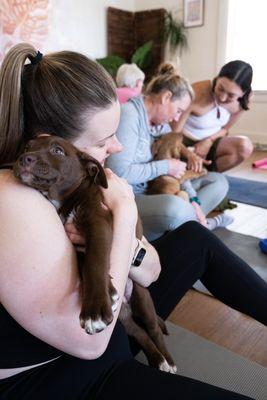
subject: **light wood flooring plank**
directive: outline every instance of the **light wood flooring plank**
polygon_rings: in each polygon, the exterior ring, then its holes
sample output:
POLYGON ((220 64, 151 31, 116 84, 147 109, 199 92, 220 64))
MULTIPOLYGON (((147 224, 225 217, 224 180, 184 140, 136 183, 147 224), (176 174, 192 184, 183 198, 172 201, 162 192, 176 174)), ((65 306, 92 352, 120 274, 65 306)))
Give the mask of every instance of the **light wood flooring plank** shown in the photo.
POLYGON ((176 307, 168 319, 173 323, 185 328, 203 337, 236 353, 260 364, 267 367, 267 327, 249 317, 223 304, 215 298, 196 291, 191 288, 188 292, 176 307))

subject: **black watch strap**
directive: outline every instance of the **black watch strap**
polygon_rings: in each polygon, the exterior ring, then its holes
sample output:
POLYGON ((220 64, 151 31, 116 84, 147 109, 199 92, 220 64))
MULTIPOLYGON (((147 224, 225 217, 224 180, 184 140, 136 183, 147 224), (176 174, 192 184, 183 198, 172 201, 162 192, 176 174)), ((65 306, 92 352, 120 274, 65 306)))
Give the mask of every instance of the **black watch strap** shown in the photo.
POLYGON ((137 247, 136 247, 131 266, 137 267, 140 266, 144 258, 146 253, 146 249, 144 247, 142 242, 138 239, 137 238, 138 243, 137 247))

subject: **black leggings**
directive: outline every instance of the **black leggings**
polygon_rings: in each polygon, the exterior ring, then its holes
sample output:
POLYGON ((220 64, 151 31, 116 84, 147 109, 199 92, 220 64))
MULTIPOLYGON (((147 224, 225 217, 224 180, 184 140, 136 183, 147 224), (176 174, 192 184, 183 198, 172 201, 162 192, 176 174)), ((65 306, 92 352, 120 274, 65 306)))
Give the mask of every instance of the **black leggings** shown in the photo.
MULTIPOLYGON (((59 400, 92 399, 102 400, 107 399, 153 399, 228 400, 247 399, 247 397, 181 376, 165 373, 141 364, 132 358, 125 340, 125 332, 121 329, 115 329, 113 336, 106 352, 100 359, 91 361, 80 360, 76 358, 65 355, 55 361, 0 381, 0 399, 27 400, 55 398, 59 400), (95 376, 92 381, 92 371, 95 376), (118 357, 121 352, 122 356, 118 357)), ((221 243, 212 233, 195 222, 189 222, 153 243, 159 253, 162 266, 162 271, 158 280, 151 285, 150 289, 158 314, 166 318, 193 283, 200 278, 203 283, 213 295, 230 306, 249 315, 267 325, 267 284, 244 262, 221 243)))
POLYGON ((189 288, 199 279, 213 295, 227 305, 252 317, 267 326, 267 283, 256 274, 253 269, 227 247, 211 232, 196 222, 189 222, 152 243, 159 253, 162 269, 158 280, 150 286, 150 292, 155 303, 157 312, 165 320, 189 288))

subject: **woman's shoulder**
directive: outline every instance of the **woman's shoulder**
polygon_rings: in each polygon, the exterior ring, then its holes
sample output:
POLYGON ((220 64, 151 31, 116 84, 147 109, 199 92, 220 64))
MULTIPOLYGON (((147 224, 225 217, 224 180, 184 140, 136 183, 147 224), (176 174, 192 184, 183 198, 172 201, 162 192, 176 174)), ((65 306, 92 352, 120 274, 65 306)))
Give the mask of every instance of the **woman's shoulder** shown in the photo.
POLYGON ((194 90, 196 98, 196 99, 203 98, 210 98, 210 94, 212 86, 210 80, 206 80, 202 81, 199 81, 192 84, 192 86, 194 90))
POLYGON ((145 113, 145 109, 143 97, 141 96, 135 96, 128 101, 122 105, 121 109, 123 114, 125 114, 129 116, 136 117, 141 116, 139 115, 145 113))
POLYGON ((0 173, 0 218, 1 222, 0 239, 0 255, 5 262, 1 263, 0 274, 0 279, 3 273, 9 276, 14 273, 18 274, 20 264, 24 265, 24 270, 21 274, 27 274, 27 270, 33 268, 43 270, 48 269, 49 265, 53 266, 53 261, 63 257, 70 245, 62 223, 54 206, 39 192, 18 182, 11 172, 4 171, 0 173), (49 260, 52 256, 53 260, 49 260))
POLYGON ((29 187, 19 182, 11 170, 0 170, 0 197, 1 201, 5 201, 5 197, 7 199, 11 196, 13 197, 13 201, 16 202, 24 198, 28 201, 34 201, 34 202, 38 201, 44 205, 50 206, 50 204, 47 200, 39 191, 29 187))
POLYGON ((210 80, 204 80, 206 81, 201 81, 193 83, 192 86, 195 94, 195 98, 192 105, 192 109, 194 109, 194 111, 201 111, 198 109, 201 109, 208 106, 213 103, 212 90, 212 84, 210 80))
POLYGON ((23 217, 27 211, 27 216, 31 221, 38 217, 38 222, 45 219, 49 214, 49 218, 53 219, 60 224, 60 221, 55 208, 39 191, 22 184, 16 178, 11 170, 0 170, 0 218, 4 214, 12 216, 13 215, 20 215, 23 217))

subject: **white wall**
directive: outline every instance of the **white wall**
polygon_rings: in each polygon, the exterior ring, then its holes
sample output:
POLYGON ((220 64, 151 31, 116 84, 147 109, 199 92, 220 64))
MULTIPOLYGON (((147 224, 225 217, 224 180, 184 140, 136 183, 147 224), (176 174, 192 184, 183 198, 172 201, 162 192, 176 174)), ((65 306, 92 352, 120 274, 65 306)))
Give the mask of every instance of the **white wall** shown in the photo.
MULTIPOLYGON (((217 38, 216 31, 217 28, 218 0, 205 0, 204 26, 191 28, 187 30, 188 36, 189 49, 183 52, 180 63, 180 69, 183 75, 187 77, 191 82, 206 79, 215 75, 216 71, 216 42, 217 38)), ((183 0, 135 0, 136 11, 139 11, 151 8, 164 8, 172 12, 174 16, 182 20, 183 18, 183 0)))
POLYGON ((49 34, 44 46, 43 51, 54 51, 64 49, 74 50, 82 52, 94 58, 104 57, 107 52, 106 17, 107 13, 106 11, 109 6, 131 11, 134 11, 135 7, 134 0, 50 0, 49 9, 49 34))

